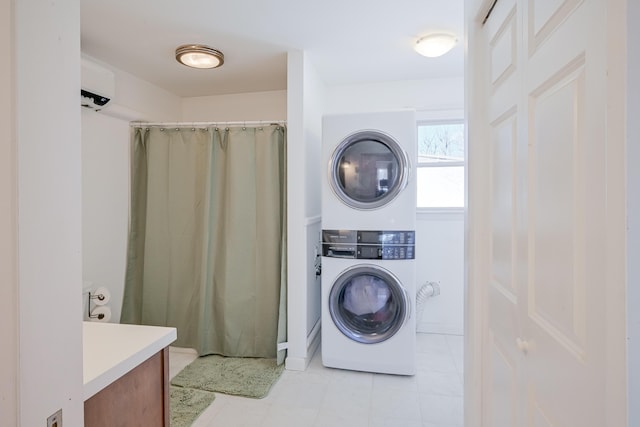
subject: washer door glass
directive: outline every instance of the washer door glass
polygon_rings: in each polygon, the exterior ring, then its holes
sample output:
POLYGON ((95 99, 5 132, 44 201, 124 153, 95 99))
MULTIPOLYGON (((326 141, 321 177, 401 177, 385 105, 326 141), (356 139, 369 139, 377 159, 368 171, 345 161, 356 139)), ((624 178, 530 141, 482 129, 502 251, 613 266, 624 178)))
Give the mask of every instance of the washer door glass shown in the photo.
POLYGON ((392 137, 379 131, 366 130, 355 133, 344 139, 336 148, 330 161, 329 180, 335 194, 345 203, 349 206, 358 209, 376 209, 389 203, 404 189, 407 183, 409 171, 409 163, 406 153, 392 137))
POLYGON ((379 267, 371 265, 359 265, 344 271, 333 284, 329 298, 329 309, 333 322, 344 335, 357 342, 368 344, 378 343, 387 340, 400 330, 410 313, 408 296, 397 278, 388 271, 379 267))

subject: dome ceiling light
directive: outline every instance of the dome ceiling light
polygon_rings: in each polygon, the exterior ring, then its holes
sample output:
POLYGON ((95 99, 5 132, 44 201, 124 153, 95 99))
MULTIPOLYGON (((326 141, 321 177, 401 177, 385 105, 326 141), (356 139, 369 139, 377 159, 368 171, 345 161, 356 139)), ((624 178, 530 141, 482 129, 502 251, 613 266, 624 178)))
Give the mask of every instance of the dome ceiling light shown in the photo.
POLYGON ((175 54, 176 60, 182 64, 189 67, 203 69, 208 69, 220 67, 224 62, 224 54, 221 52, 208 46, 195 44, 181 45, 176 49, 175 54))
POLYGON ((442 33, 437 33, 425 36, 419 39, 416 43, 414 47, 415 50, 422 55, 428 57, 438 57, 443 55, 450 51, 456 44, 458 40, 456 36, 452 34, 442 33))

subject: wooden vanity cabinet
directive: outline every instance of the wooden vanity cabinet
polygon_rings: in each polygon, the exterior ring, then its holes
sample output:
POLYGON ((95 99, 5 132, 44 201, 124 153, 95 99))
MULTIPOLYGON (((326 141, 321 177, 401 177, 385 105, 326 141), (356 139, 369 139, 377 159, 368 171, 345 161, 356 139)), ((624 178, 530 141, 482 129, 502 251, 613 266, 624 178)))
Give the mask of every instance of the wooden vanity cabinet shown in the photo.
POLYGON ((170 427, 169 398, 169 352, 167 346, 84 402, 84 415, 85 427, 170 427))

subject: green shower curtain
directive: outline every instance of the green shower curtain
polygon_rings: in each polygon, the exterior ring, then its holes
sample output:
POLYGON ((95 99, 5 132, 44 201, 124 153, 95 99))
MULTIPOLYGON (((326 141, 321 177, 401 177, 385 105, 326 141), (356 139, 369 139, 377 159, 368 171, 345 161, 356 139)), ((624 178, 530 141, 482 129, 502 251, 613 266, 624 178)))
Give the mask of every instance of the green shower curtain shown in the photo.
POLYGON ((215 354, 240 357, 277 357, 280 364, 284 359, 284 351, 277 352, 277 344, 286 340, 286 131, 282 124, 258 127, 198 128, 134 128, 132 138, 131 214, 126 278, 121 322, 178 327, 178 339, 173 345, 194 348, 200 355, 215 354))

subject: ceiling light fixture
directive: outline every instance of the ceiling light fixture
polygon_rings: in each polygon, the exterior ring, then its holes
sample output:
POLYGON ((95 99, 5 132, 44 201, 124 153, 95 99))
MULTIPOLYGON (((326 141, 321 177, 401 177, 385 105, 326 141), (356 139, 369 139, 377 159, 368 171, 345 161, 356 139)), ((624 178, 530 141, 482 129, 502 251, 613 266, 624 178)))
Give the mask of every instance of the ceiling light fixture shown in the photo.
POLYGON ((450 51, 456 44, 458 40, 456 36, 452 34, 440 33, 435 34, 430 34, 419 39, 414 47, 415 50, 422 55, 428 57, 439 57, 450 51))
POLYGON ((204 45, 192 44, 188 45, 183 45, 178 47, 175 52, 176 60, 182 64, 189 67, 203 69, 208 69, 220 67, 224 62, 224 56, 222 52, 204 45))

